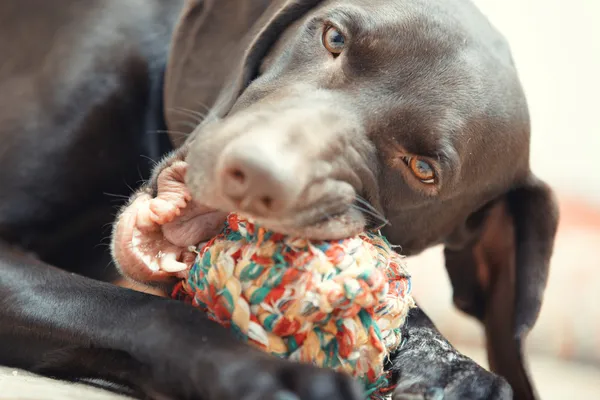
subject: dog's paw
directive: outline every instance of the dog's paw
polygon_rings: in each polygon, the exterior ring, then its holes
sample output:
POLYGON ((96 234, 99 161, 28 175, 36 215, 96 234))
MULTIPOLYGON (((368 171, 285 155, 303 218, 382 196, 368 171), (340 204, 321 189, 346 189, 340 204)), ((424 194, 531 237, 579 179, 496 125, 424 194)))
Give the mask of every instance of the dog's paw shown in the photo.
POLYGON ((512 399, 512 391, 510 385, 502 378, 491 373, 476 365, 472 361, 460 363, 453 366, 450 371, 445 371, 443 367, 438 369, 439 373, 419 375, 413 375, 406 370, 399 380, 393 395, 393 400, 457 400, 461 399, 484 400, 505 400, 512 399))
POLYGON ((230 366, 231 375, 223 381, 226 390, 218 394, 215 398, 226 400, 242 399, 251 400, 363 400, 362 392, 358 384, 347 375, 328 370, 301 364, 276 360, 265 360, 261 362, 241 362, 230 366))
POLYGON ((333 371, 278 358, 240 341, 231 332, 205 317, 201 311, 184 303, 160 299, 141 311, 141 319, 149 321, 136 329, 137 335, 135 345, 129 353, 136 361, 134 370, 119 372, 126 376, 133 375, 131 381, 133 389, 141 393, 142 397, 156 400, 364 400, 363 389, 352 377, 333 371))
POLYGON ((457 400, 461 399, 480 400, 505 400, 512 399, 512 390, 506 380, 486 370, 472 360, 458 352, 436 331, 429 327, 412 328, 408 338, 401 349, 394 355, 391 368, 395 376, 397 385, 392 396, 393 400, 457 400))
POLYGON ((147 383, 143 385, 145 394, 153 399, 168 400, 186 400, 190 399, 217 400, 364 400, 362 387, 348 375, 310 365, 293 362, 274 357, 245 345, 219 343, 229 335, 225 333, 221 339, 205 337, 206 341, 195 346, 198 350, 189 345, 177 346, 178 350, 171 349, 170 354, 164 354, 160 351, 154 355, 151 365, 154 372, 147 383))

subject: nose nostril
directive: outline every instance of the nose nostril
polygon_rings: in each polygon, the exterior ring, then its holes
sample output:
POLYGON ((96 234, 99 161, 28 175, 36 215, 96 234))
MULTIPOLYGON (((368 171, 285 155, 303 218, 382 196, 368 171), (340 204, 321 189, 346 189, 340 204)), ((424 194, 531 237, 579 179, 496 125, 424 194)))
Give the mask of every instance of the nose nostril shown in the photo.
POLYGON ((262 204, 263 204, 266 209, 271 209, 272 205, 273 205, 273 201, 272 197, 268 196, 263 196, 261 199, 262 204))
POLYGON ((229 175, 237 182, 241 184, 243 184, 244 183, 246 179, 246 174, 245 176, 244 172, 239 169, 236 168, 229 171, 229 175))

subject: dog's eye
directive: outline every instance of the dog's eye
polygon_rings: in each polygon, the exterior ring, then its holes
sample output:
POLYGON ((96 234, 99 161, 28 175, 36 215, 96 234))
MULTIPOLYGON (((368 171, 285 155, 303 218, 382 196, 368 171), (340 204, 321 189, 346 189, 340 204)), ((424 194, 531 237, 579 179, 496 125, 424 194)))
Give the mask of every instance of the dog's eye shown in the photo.
POLYGON ((406 161, 409 167, 415 176, 422 182, 427 184, 431 184, 435 183, 435 171, 433 167, 427 162, 418 157, 407 157, 406 161))
POLYGON ((336 27, 332 26, 327 26, 324 31, 322 39, 324 47, 331 53, 335 56, 341 54, 344 49, 345 45, 345 37, 336 27))

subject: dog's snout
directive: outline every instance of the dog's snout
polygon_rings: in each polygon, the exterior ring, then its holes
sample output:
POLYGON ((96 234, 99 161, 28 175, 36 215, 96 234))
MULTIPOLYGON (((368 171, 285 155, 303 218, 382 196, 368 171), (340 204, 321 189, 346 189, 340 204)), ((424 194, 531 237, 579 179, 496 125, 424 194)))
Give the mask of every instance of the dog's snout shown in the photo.
POLYGON ((219 181, 219 186, 223 196, 234 204, 239 210, 259 216, 265 216, 284 211, 293 205, 296 191, 294 187, 298 183, 294 181, 294 177, 284 156, 257 144, 253 144, 243 141, 246 143, 233 143, 222 155, 217 171, 217 177, 219 181))

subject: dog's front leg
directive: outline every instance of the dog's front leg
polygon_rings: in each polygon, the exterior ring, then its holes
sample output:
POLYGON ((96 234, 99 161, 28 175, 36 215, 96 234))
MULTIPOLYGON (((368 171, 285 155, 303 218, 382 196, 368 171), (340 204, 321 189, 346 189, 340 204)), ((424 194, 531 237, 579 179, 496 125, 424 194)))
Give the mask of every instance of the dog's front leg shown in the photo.
POLYGON ((501 400, 512 398, 512 390, 504 379, 486 370, 473 361, 456 350, 442 335, 423 311, 415 307, 408 316, 404 331, 405 339, 402 347, 391 359, 389 367, 393 373, 397 383, 396 389, 393 396, 393 400, 443 400, 457 399, 486 400, 492 399, 501 400))
POLYGON ((65 272, 44 264, 29 256, 0 243, 0 364, 21 368, 46 375, 68 379, 99 378, 123 384, 132 388, 140 397, 156 399, 202 399, 206 400, 263 399, 333 400, 358 399, 360 393, 348 377, 332 372, 273 358, 237 340, 225 329, 210 321, 198 310, 183 303, 110 285, 65 272))

